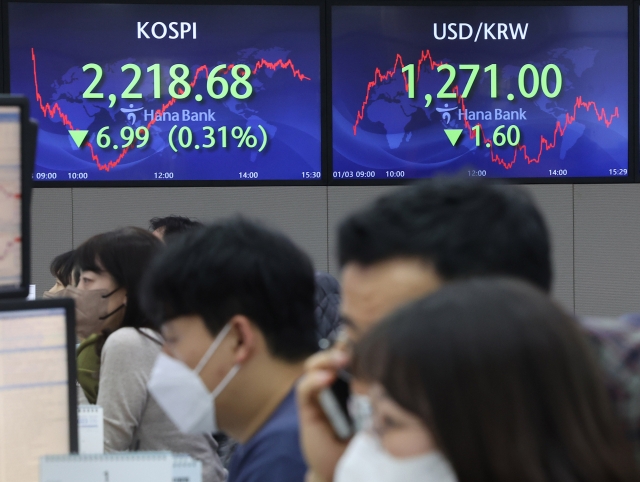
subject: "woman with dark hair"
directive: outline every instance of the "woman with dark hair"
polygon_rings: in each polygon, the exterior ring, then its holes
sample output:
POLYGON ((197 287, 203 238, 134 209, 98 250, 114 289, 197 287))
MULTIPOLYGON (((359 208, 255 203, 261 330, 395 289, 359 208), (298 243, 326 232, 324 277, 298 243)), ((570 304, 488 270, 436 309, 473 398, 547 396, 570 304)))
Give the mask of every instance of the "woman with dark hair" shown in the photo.
POLYGON ((216 452, 217 445, 211 436, 182 434, 148 393, 147 385, 154 363, 162 348, 163 339, 139 307, 138 292, 141 279, 147 267, 164 244, 147 230, 129 227, 94 236, 77 248, 75 259, 80 272, 78 287, 79 293, 101 292, 103 298, 108 300, 106 314, 102 317, 101 332, 90 336, 78 347, 78 380, 88 400, 104 409, 104 446, 106 452, 136 450, 152 451, 163 450, 188 454, 203 462, 203 482, 222 482, 225 474, 216 452))
POLYGON ((372 383, 370 393, 374 410, 372 435, 362 435, 349 447, 351 466, 337 468, 335 482, 390 481, 530 482, 630 482, 638 479, 631 451, 614 416, 598 370, 585 339, 575 321, 540 291, 522 282, 505 279, 477 279, 449 284, 434 294, 404 308, 373 329, 356 347, 355 375, 372 383))

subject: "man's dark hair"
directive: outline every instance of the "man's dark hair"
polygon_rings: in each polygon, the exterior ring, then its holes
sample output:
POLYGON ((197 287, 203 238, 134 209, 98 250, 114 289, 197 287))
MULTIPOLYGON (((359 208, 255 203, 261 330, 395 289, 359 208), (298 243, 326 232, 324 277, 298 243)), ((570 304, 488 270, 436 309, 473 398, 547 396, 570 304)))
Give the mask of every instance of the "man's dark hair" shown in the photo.
POLYGON ((75 250, 71 250, 55 257, 51 263, 50 268, 50 273, 65 286, 76 285, 73 274, 75 265, 75 250))
POLYGON ((183 216, 172 215, 165 217, 155 217, 150 220, 150 225, 149 229, 152 231, 159 229, 163 229, 163 236, 169 236, 185 232, 195 228, 203 227, 203 225, 200 221, 192 220, 183 216))
POLYGON ((286 361, 300 361, 316 351, 314 307, 314 273, 310 259, 285 236, 242 218, 232 218, 188 233, 173 242, 152 264, 143 283, 143 307, 150 317, 160 324, 179 316, 196 314, 202 317, 210 333, 215 336, 234 315, 243 315, 250 319, 263 334, 271 354, 286 361))
POLYGON ((527 280, 548 292, 551 286, 552 276, 549 235, 543 217, 526 191, 517 187, 456 178, 437 178, 421 182, 394 192, 379 199, 367 208, 348 217, 339 227, 339 257, 341 266, 351 262, 367 265, 398 257, 418 257, 432 263, 440 276, 446 280, 486 275, 505 275, 527 280))

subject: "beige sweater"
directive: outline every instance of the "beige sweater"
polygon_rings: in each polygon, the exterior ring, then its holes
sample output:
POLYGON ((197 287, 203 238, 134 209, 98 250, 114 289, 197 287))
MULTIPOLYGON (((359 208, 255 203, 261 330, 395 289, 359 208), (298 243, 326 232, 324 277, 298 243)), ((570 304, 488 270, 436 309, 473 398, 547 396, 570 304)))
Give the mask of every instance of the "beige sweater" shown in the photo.
POLYGON ((223 482, 227 477, 216 451, 218 445, 210 435, 195 436, 182 434, 168 418, 148 392, 147 385, 155 360, 161 350, 161 339, 158 334, 148 329, 143 329, 144 333, 160 342, 155 342, 141 334, 134 328, 125 327, 118 330, 109 336, 102 350, 99 388, 97 405, 102 406, 104 411, 104 442, 105 452, 126 451, 168 451, 187 454, 203 462, 203 482, 223 482))

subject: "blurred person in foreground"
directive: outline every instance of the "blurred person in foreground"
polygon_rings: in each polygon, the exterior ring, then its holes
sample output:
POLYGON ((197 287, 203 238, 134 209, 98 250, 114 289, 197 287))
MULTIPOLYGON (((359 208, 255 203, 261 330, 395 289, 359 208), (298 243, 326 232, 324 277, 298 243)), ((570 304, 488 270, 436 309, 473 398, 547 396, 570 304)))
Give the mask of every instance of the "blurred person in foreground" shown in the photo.
POLYGON ((317 350, 316 325, 314 314, 314 273, 310 259, 285 236, 242 218, 233 218, 190 232, 173 241, 153 264, 146 277, 143 292, 144 309, 159 325, 166 340, 164 351, 156 363, 149 385, 151 394, 177 426, 185 433, 210 433, 223 432, 239 442, 231 458, 229 469, 229 482, 303 482, 307 468, 300 449, 298 416, 293 389, 303 372, 304 360, 317 350))
POLYGON ((640 313, 630 313, 616 318, 592 317, 580 317, 579 321, 586 333, 591 344, 595 351, 599 364, 605 375, 606 386, 616 412, 624 425, 626 436, 633 444, 636 461, 640 468, 640 313))
MULTIPOLYGON (((340 305, 340 286, 337 280, 331 274, 321 271, 316 271, 315 276, 315 304, 316 336, 319 349, 326 349, 337 337, 340 326, 339 303, 340 305)), ((221 459, 227 467, 232 455, 237 447, 237 442, 221 433, 214 436, 219 443, 219 452, 221 459)))
POLYGON ((472 280, 451 283, 435 293, 397 311, 371 330, 357 345, 354 366, 356 375, 369 383, 369 394, 373 403, 372 422, 357 443, 347 449, 358 463, 339 473, 334 482, 404 482, 408 481, 443 482, 566 482, 630 482, 638 480, 631 449, 614 414, 599 370, 585 336, 578 324, 542 292, 521 280, 476 278, 472 280))
MULTIPOLYGON (((350 358, 350 346, 383 318, 402 305, 435 291, 451 280, 488 275, 506 275, 529 281, 545 292, 549 292, 552 278, 549 235, 542 216, 527 192, 515 186, 499 185, 464 179, 436 178, 405 187, 384 196, 342 222, 338 234, 339 261, 342 268, 342 316, 346 329, 346 341, 334 348, 313 356, 307 362, 305 375, 299 384, 297 393, 301 422, 301 441, 309 469, 308 480, 319 482, 332 482, 337 462, 343 455, 348 443, 337 438, 318 401, 319 393, 333 383, 339 371, 348 365, 350 358)), ((367 407, 357 383, 351 383, 356 406, 367 407)))
POLYGON ((165 242, 170 237, 186 232, 193 229, 197 229, 204 226, 201 222, 182 216, 172 215, 165 217, 155 217, 150 220, 149 225, 149 229, 155 237, 165 242))

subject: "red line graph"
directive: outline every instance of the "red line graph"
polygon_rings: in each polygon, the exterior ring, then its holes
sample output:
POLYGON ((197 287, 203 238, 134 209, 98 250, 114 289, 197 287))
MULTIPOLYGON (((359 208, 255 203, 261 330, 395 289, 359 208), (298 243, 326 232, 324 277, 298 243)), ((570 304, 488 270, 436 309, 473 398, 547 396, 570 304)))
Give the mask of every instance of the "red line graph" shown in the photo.
POLYGON ((0 194, 8 198, 20 199, 21 197, 21 193, 12 191, 1 185, 0 186, 0 194))
MULTIPOLYGON (((578 109, 585 109, 588 113, 592 108, 599 122, 603 122, 608 129, 615 118, 620 118, 619 110, 617 106, 609 117, 604 108, 599 109, 594 101, 584 101, 582 96, 577 96, 571 116, 569 112, 565 113, 564 124, 557 120, 555 126, 553 137, 551 141, 541 135, 539 144, 540 148, 537 156, 530 156, 525 145, 517 145, 514 149, 513 159, 509 161, 494 153, 492 140, 485 137, 481 122, 477 123, 481 128, 483 140, 482 144, 490 143, 490 152, 492 161, 501 165, 506 169, 512 168, 516 161, 519 152, 522 152, 523 157, 527 164, 539 163, 543 153, 556 147, 558 135, 561 137, 565 134, 567 127, 575 122, 578 109)), ((393 69, 384 73, 377 67, 374 73, 374 80, 368 83, 365 99, 356 116, 356 120, 353 129, 355 137, 358 125, 364 117, 364 112, 369 100, 371 89, 378 84, 391 78, 396 74, 399 64, 402 70, 405 65, 401 55, 397 54, 393 69)), ((435 62, 430 51, 425 49, 417 62, 417 75, 419 80, 422 64, 428 60, 432 71, 445 62, 435 62)), ((459 87, 455 86, 452 91, 456 93, 456 99, 462 111, 467 111, 464 100, 459 93, 459 87)), ((476 134, 470 122, 465 117, 464 126, 469 132, 471 139, 475 139, 476 134)), ((405 88, 408 92, 409 87, 406 75, 402 72, 405 82, 405 88)))
MULTIPOLYGON (((359 123, 364 117, 364 112, 368 103, 371 89, 379 83, 389 79, 395 75, 397 71, 398 65, 400 65, 402 70, 405 66, 401 55, 397 54, 393 69, 390 70, 383 74, 381 70, 377 67, 374 73, 374 80, 368 83, 365 99, 362 104, 361 109, 357 112, 356 121, 353 127, 354 135, 355 136, 357 132, 357 127, 359 123)), ((442 62, 435 62, 432 57, 430 51, 427 50, 422 52, 421 58, 419 59, 417 67, 418 77, 418 81, 420 75, 422 63, 429 60, 431 71, 444 63, 442 62)), ((405 82, 405 88, 408 92, 409 87, 406 75, 402 72, 405 82)))
MULTIPOLYGON (((51 105, 48 103, 44 104, 39 90, 36 63, 36 54, 32 47, 31 52, 33 67, 35 89, 36 99, 44 116, 52 118, 57 115, 65 126, 71 130, 75 130, 71 121, 68 116, 64 113, 58 103, 51 105)), ((280 59, 275 62, 270 62, 264 59, 259 59, 251 73, 256 74, 260 69, 265 68, 276 71, 279 68, 291 70, 293 76, 301 81, 312 79, 303 74, 296 68, 291 60, 284 61, 280 59)), ((92 160, 95 162, 99 170, 108 172, 119 164, 129 151, 135 147, 130 146, 123 149, 116 159, 107 162, 103 164, 95 152, 92 144, 88 141, 86 144, 90 151, 92 160)), ((159 114, 161 117, 164 112, 176 103, 177 99, 173 98, 162 105, 160 109, 156 110, 154 118, 146 125, 147 129, 154 125, 159 114)), ((189 83, 192 88, 196 85, 199 76, 202 72, 206 72, 205 79, 209 74, 209 68, 205 65, 201 65, 194 73, 193 80, 189 83)), ((228 73, 234 65, 230 64, 227 68, 225 73, 228 73)))
MULTIPOLYGON (((297 78, 301 81, 306 80, 312 80, 304 74, 302 74, 300 70, 296 69, 294 65, 290 59, 285 62, 281 59, 279 59, 275 62, 270 62, 264 59, 260 59, 256 64, 251 73, 256 74, 259 70, 261 68, 265 67, 275 71, 279 67, 285 69, 291 69, 293 76, 297 78)), ((225 70, 224 69, 224 74, 228 74, 236 64, 229 64, 225 70)))
POLYGON ((1 261, 7 258, 13 247, 14 247, 21 243, 22 241, 21 237, 17 237, 7 242, 6 242, 3 248, 0 252, 0 261, 1 261))

